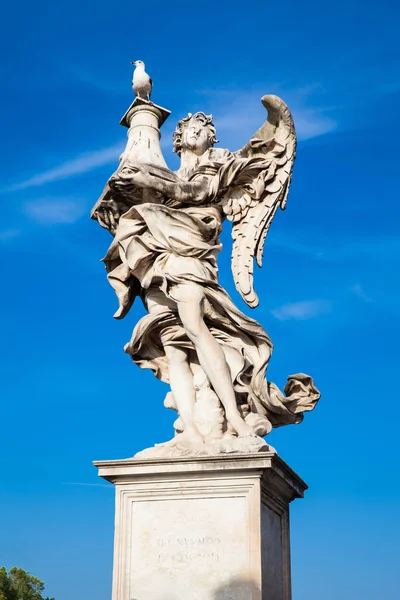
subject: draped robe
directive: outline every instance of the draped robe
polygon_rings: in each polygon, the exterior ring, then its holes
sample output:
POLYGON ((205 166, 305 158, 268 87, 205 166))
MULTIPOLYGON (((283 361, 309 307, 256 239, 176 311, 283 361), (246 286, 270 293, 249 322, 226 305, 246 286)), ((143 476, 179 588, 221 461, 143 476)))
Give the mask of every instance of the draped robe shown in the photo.
POLYGON ((115 290, 119 301, 119 308, 114 317, 122 318, 129 310, 136 296, 140 295, 149 313, 139 321, 125 350, 140 368, 150 368, 160 380, 169 383, 168 368, 164 347, 170 345, 186 349, 190 360, 195 354, 193 345, 187 336, 179 318, 174 292, 175 286, 187 283, 200 285, 204 295, 204 321, 223 349, 230 368, 238 405, 246 405, 249 411, 260 415, 263 425, 261 434, 265 435, 272 427, 301 422, 304 411, 312 410, 320 395, 311 377, 300 373, 289 377, 283 394, 276 385, 266 381, 266 371, 273 347, 271 340, 261 325, 241 312, 218 282, 217 256, 221 248, 219 237, 222 225, 222 211, 218 205, 169 207, 163 204, 146 202, 132 207, 120 217, 115 237, 104 259, 109 281, 115 290))

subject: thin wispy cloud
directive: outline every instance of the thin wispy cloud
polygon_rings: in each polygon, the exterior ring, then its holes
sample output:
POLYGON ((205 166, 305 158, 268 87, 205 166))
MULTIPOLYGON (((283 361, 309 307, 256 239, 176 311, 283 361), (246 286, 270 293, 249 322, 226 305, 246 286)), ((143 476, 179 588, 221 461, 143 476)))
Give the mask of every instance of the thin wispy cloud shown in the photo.
POLYGON ((324 113, 324 109, 306 108, 294 107, 292 111, 296 129, 298 139, 302 141, 314 138, 331 132, 337 129, 337 122, 333 119, 325 114, 324 113))
POLYGON ((369 303, 373 302, 373 299, 367 294, 359 283, 357 283, 350 288, 350 291, 364 302, 369 303))
MULTIPOLYGON (((222 90, 213 93, 212 102, 215 106, 214 111, 216 125, 223 138, 222 143, 229 145, 235 150, 235 144, 245 143, 246 137, 250 138, 262 123, 266 116, 265 110, 257 101, 257 92, 238 93, 234 91, 229 92, 222 90)), ((83 153, 54 167, 15 183, 2 190, 4 192, 19 191, 42 186, 51 183, 81 175, 112 163, 117 164, 119 155, 123 152, 126 140, 122 140, 116 144, 99 150, 83 153)), ((302 140, 309 139, 333 131, 337 126, 336 121, 326 114, 324 107, 307 106, 307 99, 316 94, 319 89, 318 84, 296 90, 292 90, 281 94, 290 107, 294 116, 298 138, 302 140)), ((162 131, 161 145, 164 150, 170 149, 172 145, 171 136, 174 127, 169 123, 166 129, 162 131)), ((206 95, 212 92, 202 92, 206 95)))
POLYGON ((21 230, 19 229, 10 229, 6 230, 0 231, 0 243, 6 243, 16 238, 17 237, 21 234, 21 230))
MULTIPOLYGON (((337 121, 324 114, 323 109, 299 107, 292 107, 292 113, 296 129, 297 138, 302 141, 317 137, 333 131, 337 128, 337 121)), ((216 110, 214 120, 219 132, 223 132, 226 139, 226 132, 229 136, 241 134, 246 134, 250 137, 261 126, 266 115, 260 115, 257 119, 254 115, 254 113, 246 114, 249 109, 247 105, 246 107, 237 107, 236 110, 223 117, 219 117, 216 110)))
POLYGON ((277 319, 281 321, 290 320, 307 320, 320 315, 329 313, 331 309, 331 303, 326 300, 309 300, 307 301, 303 301, 285 304, 275 309, 271 310, 271 314, 277 319))
POLYGON ((103 166, 113 163, 117 165, 119 154, 124 150, 124 140, 114 145, 100 150, 83 153, 72 159, 64 162, 55 167, 40 173, 22 181, 14 184, 3 190, 7 192, 23 190, 30 188, 38 187, 50 183, 86 173, 103 166))
POLYGON ((288 105, 293 115, 298 139, 307 140, 334 131, 338 126, 337 120, 330 115, 335 109, 327 104, 323 88, 318 83, 296 89, 291 89, 279 84, 274 84, 270 86, 266 85, 265 90, 254 90, 243 92, 239 90, 203 90, 198 93, 207 97, 208 103, 212 108, 215 123, 223 145, 227 144, 244 143, 247 135, 249 139, 261 125, 266 117, 266 112, 259 100, 265 93, 274 93, 280 96, 288 105))
POLYGON ((23 212, 32 220, 39 224, 44 225, 69 224, 77 221, 86 211, 85 201, 75 198, 46 197, 44 198, 28 202, 23 207, 23 212))

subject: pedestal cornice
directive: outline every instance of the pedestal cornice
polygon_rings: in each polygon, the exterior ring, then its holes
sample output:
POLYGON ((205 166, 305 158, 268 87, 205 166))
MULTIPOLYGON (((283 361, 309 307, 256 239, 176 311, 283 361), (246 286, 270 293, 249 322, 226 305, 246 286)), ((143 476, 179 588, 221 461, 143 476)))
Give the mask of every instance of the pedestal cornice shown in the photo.
POLYGON ((304 493, 308 486, 276 453, 267 452, 257 454, 243 455, 224 455, 216 457, 197 457, 153 459, 126 459, 94 461, 93 465, 99 469, 99 476, 115 484, 124 484, 151 478, 160 481, 166 478, 187 478, 189 474, 195 478, 227 476, 231 477, 237 474, 241 476, 258 476, 261 480, 261 485, 263 489, 277 492, 289 502, 295 499, 304 497, 304 493))

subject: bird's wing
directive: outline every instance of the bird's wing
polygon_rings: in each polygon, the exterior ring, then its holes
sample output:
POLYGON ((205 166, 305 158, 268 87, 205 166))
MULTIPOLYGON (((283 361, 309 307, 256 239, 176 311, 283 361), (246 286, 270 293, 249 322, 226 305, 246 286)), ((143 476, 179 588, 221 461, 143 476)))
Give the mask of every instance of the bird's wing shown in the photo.
POLYGON ((153 82, 151 78, 152 77, 149 77, 149 81, 151 88, 153 86, 153 82))
POLYGON ((263 247, 267 233, 278 208, 284 209, 291 179, 296 147, 296 135, 290 111, 284 102, 276 96, 263 96, 261 101, 268 112, 267 120, 245 147, 235 153, 233 158, 222 167, 219 174, 220 189, 225 187, 222 199, 223 209, 227 217, 233 224, 232 235, 233 239, 232 260, 231 265, 236 287, 244 300, 250 307, 258 306, 258 298, 254 290, 253 279, 253 263, 255 257, 258 267, 262 266, 263 247))

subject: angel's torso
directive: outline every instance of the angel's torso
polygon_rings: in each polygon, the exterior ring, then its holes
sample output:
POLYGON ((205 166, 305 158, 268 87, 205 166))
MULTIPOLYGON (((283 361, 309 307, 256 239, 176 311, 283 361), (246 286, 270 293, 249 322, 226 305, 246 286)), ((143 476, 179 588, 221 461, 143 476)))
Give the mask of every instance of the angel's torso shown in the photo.
POLYGON ((171 285, 188 281, 192 281, 204 284, 217 281, 218 272, 216 259, 221 247, 219 236, 221 229, 221 212, 217 206, 196 206, 181 208, 173 208, 152 203, 146 203, 129 210, 122 218, 115 239, 124 249, 131 272, 145 289, 156 286, 165 289, 171 285))

